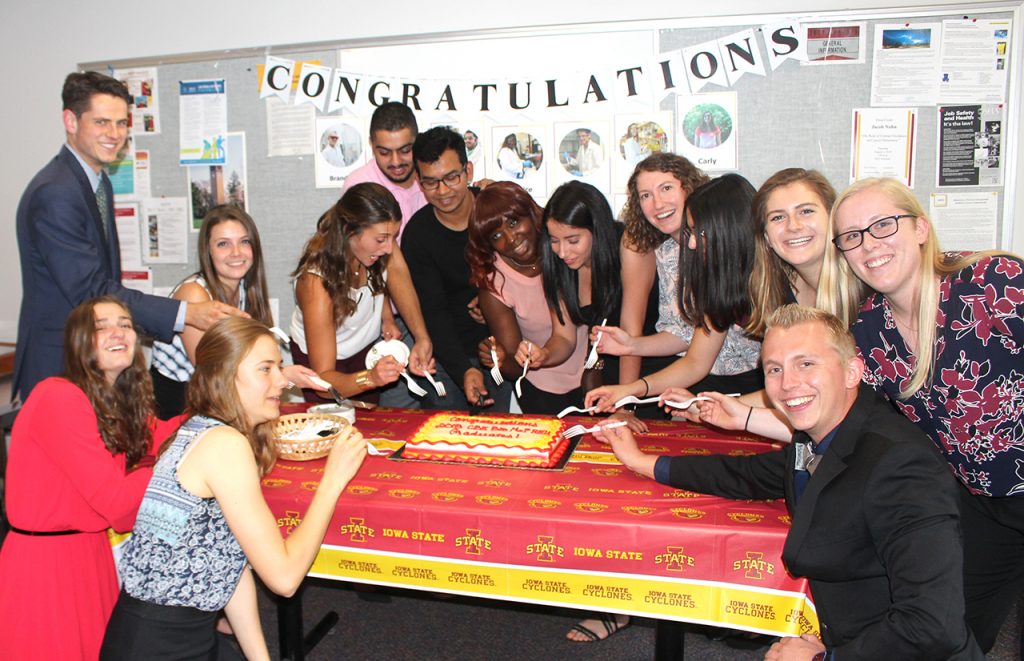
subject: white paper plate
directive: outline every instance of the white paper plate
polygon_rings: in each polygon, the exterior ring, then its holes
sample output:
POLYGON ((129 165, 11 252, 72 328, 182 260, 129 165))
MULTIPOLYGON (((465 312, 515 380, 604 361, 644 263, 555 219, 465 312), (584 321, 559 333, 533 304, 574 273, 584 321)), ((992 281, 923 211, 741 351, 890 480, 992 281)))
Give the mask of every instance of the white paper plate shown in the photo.
POLYGON ((354 407, 350 405, 342 406, 336 403, 326 403, 310 407, 309 413, 318 413, 332 415, 340 417, 346 420, 351 424, 355 424, 355 420, 356 416, 354 407))
POLYGON ((367 369, 372 369, 384 356, 391 356, 404 366, 408 364, 410 353, 408 346, 404 344, 401 340, 395 339, 393 340, 383 340, 372 346, 367 354, 365 363, 367 369))

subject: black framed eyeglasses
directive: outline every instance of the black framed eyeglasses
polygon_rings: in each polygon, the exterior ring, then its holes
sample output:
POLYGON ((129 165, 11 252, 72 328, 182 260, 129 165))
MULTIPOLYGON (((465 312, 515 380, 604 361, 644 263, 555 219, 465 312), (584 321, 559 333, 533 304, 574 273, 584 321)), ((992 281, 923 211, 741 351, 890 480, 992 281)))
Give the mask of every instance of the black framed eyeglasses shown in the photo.
POLYGON ((878 240, 895 234, 899 228, 898 221, 903 218, 915 218, 914 214, 900 214, 879 218, 864 228, 840 233, 831 242, 841 251, 846 252, 860 247, 863 243, 865 232, 878 240))
POLYGON ((466 172, 466 165, 459 170, 451 172, 438 179, 436 178, 420 178, 420 185, 425 190, 432 191, 437 189, 442 181, 444 182, 447 187, 451 188, 458 185, 461 181, 463 176, 466 172))

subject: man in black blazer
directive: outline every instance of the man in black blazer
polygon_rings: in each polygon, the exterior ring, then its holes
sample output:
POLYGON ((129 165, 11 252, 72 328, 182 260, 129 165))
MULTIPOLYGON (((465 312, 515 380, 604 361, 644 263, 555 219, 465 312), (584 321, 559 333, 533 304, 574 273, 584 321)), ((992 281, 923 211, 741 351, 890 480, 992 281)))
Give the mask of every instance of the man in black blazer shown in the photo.
POLYGON ((628 429, 613 429, 601 434, 600 439, 610 443, 617 457, 630 469, 674 487, 739 499, 785 499, 793 522, 783 550, 783 561, 791 574, 808 578, 821 624, 821 639, 811 635, 783 639, 770 648, 766 660, 888 659, 937 661, 943 659, 985 659, 963 619, 962 555, 956 485, 946 463, 926 436, 860 380, 864 365, 857 356, 853 338, 835 317, 816 309, 787 304, 770 317, 762 351, 767 396, 795 430, 791 444, 784 449, 753 456, 659 457, 641 453, 628 429))
POLYGON ((168 342, 188 324, 204 330, 221 318, 242 312, 216 301, 192 305, 170 299, 143 294, 121 286, 119 242, 113 220, 113 189, 102 167, 115 161, 127 141, 129 94, 123 83, 100 73, 70 73, 63 86, 63 120, 68 144, 29 182, 17 209, 17 232, 22 278, 22 301, 19 321, 12 395, 24 400, 38 381, 62 371, 62 344, 64 323, 71 310, 82 302, 100 295, 116 295, 128 305, 137 325, 156 338, 168 342))

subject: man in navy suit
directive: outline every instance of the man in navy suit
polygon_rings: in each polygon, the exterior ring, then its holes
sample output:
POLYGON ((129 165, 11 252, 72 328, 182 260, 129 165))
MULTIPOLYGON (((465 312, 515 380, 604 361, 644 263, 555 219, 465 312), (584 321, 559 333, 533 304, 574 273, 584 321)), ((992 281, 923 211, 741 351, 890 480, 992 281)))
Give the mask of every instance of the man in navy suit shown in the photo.
MULTIPOLYGON (((821 624, 821 639, 809 634, 781 639, 767 652, 766 661, 819 661, 823 659, 980 660, 985 659, 965 622, 957 487, 947 465, 927 436, 861 381, 863 366, 849 332, 836 317, 812 308, 787 304, 770 317, 762 351, 767 396, 796 431, 787 448, 752 456, 659 457, 642 453, 628 429, 609 430, 599 435, 628 468, 674 487, 738 499, 785 499, 793 521, 781 556, 790 574, 807 577, 821 624)), ((729 400, 728 406, 748 411, 746 406, 729 400)), ((711 405, 723 406, 723 397, 711 405)))
POLYGON ((22 278, 22 299, 16 350, 13 395, 24 400, 38 381, 62 372, 62 343, 64 322, 74 306, 99 295, 115 295, 129 305, 137 325, 156 338, 168 342, 188 324, 204 330, 221 318, 242 312, 216 301, 194 304, 143 294, 121 286, 119 242, 113 220, 113 190, 102 168, 116 160, 127 139, 129 92, 121 82, 96 72, 70 73, 63 86, 63 121, 68 142, 30 182, 21 199, 17 212, 17 232, 22 278))

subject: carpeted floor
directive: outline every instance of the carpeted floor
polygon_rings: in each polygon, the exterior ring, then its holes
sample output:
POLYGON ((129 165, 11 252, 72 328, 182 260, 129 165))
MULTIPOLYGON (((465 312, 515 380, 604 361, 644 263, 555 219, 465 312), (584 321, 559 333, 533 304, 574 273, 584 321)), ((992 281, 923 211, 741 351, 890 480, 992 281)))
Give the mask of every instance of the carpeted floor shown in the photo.
MULTIPOLYGON (((563 636, 582 616, 578 611, 487 600, 464 598, 441 599, 425 592, 386 589, 373 594, 389 599, 385 602, 367 600, 342 583, 310 579, 303 593, 304 620, 308 629, 330 610, 337 611, 341 621, 307 657, 311 661, 403 661, 464 660, 480 661, 518 659, 572 661, 650 661, 654 654, 654 621, 642 619, 608 639, 597 643, 570 643, 563 636)), ((742 661, 762 659, 767 647, 756 650, 739 650, 709 639, 702 633, 695 631, 686 633, 686 661, 742 661)), ((994 650, 986 657, 991 661, 1019 661, 1016 644, 1020 629, 1018 609, 1011 613, 994 650)), ((265 589, 260 591, 260 612, 273 659, 278 658, 277 617, 273 601, 265 589)))

